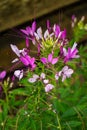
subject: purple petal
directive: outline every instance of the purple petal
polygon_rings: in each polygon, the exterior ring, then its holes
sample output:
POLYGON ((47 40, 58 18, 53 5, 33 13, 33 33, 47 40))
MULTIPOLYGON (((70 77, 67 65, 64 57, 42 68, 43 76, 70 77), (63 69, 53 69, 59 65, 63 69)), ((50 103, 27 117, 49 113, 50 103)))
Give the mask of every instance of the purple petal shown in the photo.
POLYGON ((46 64, 47 62, 47 58, 43 57, 40 59, 43 64, 46 64))
POLYGON ((58 62, 58 58, 53 58, 52 60, 52 64, 56 64, 58 62))
POLYGON ((39 43, 37 49, 38 47, 38 55, 40 55, 40 45, 39 43))
POLYGON ((27 35, 29 35, 29 32, 27 30, 23 29, 21 29, 21 33, 22 32, 27 35))
POLYGON ((48 57, 48 62, 52 63, 50 62, 52 62, 52 58, 53 58, 52 54, 49 54, 48 57))
POLYGON ((30 63, 31 59, 32 58, 28 55, 25 56, 25 57, 28 62, 30 63))
POLYGON ((66 30, 65 28, 63 32, 62 30, 62 33, 60 37, 61 39, 65 39, 66 37, 66 30))
POLYGON ((33 71, 36 67, 36 64, 33 64, 30 69, 33 71))
POLYGON ((50 29, 50 22, 51 21, 47 20, 47 29, 50 29))
POLYGON ((6 75, 6 71, 2 71, 1 73, 0 71, 0 80, 4 79, 6 75))
POLYGON ((29 45, 29 40, 26 36, 26 46, 28 49, 29 45))
POLYGON ((56 24, 55 31, 55 35, 57 38, 60 32, 60 27, 57 25, 56 24))
POLYGON ((31 29, 31 28, 32 27, 28 26, 27 25, 26 30, 28 34, 28 36, 29 36, 31 29))
POLYGON ((21 55, 20 60, 25 66, 28 66, 29 65, 29 61, 24 57, 22 56, 21 55))
POLYGON ((35 20, 32 24, 32 28, 33 34, 35 32, 36 28, 36 23, 35 20))
POLYGON ((35 58, 34 57, 30 59, 30 64, 33 65, 35 61, 35 58))

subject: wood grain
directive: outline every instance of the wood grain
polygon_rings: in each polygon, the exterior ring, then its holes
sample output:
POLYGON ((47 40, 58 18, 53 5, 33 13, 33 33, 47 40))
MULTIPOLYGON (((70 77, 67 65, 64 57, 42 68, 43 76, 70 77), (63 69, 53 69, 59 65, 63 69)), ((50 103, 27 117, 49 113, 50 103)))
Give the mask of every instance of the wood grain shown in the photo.
POLYGON ((4 31, 5 30, 13 27, 23 23, 32 19, 34 19, 48 13, 52 12, 52 11, 60 8, 71 4, 77 2, 81 0, 60 0, 62 1, 58 0, 0 0, 0 31, 4 31))

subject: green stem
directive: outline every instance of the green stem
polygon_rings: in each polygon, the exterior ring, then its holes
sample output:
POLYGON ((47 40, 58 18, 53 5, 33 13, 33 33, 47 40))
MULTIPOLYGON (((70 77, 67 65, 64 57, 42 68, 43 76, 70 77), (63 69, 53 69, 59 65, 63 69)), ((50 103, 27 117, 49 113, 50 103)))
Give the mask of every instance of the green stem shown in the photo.
POLYGON ((62 130, 59 117, 58 114, 57 115, 58 127, 56 127, 60 130, 62 130))

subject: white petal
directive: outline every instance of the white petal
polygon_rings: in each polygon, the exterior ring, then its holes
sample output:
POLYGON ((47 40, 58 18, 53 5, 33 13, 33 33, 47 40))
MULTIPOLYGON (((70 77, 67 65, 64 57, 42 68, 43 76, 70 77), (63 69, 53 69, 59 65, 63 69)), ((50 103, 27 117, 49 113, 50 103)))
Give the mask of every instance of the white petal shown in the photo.
POLYGON ((36 79, 34 78, 30 78, 27 80, 31 83, 37 82, 36 81, 36 79))
POLYGON ((46 79, 44 80, 43 81, 44 85, 45 84, 49 83, 49 81, 50 80, 46 79))
POLYGON ((15 76, 19 78, 20 73, 21 71, 20 70, 16 70, 14 73, 15 76))
POLYGON ((45 73, 41 73, 40 77, 43 79, 45 78, 45 73))
POLYGON ((76 48, 77 44, 76 42, 75 42, 71 50, 72 53, 76 48))
POLYGON ((39 77, 37 74, 33 74, 33 78, 37 80, 39 77))
POLYGON ((63 72, 68 70, 68 66, 64 66, 62 70, 63 72))
POLYGON ((37 29, 37 33, 40 39, 42 39, 42 28, 41 27, 37 29))
POLYGON ((20 80, 23 76, 23 70, 16 70, 14 73, 15 77, 16 77, 20 80))
POLYGON ((55 79, 58 80, 59 78, 59 74, 55 74, 55 79))
POLYGON ((69 69, 64 73, 67 77, 71 77, 71 75, 74 71, 72 69, 69 69))
POLYGON ((64 47, 63 49, 63 53, 65 57, 67 55, 67 51, 64 47))
POLYGON ((59 71, 58 75, 61 76, 62 75, 62 71, 59 71))
POLYGON ((44 34, 44 37, 46 40, 49 35, 49 31, 47 29, 44 34))
POLYGON ((62 31, 61 31, 58 36, 58 40, 62 34, 62 31))
POLYGON ((14 63, 18 61, 20 60, 17 58, 16 58, 11 62, 14 63))
POLYGON ((16 45, 11 44, 11 46, 10 44, 11 48, 15 54, 19 57, 20 57, 20 51, 17 47, 16 45))
POLYGON ((34 33, 35 36, 38 41, 40 39, 37 33, 34 33))
POLYGON ((23 78, 23 73, 21 71, 19 78, 19 80, 23 78))
POLYGON ((62 81, 63 83, 66 78, 66 75, 63 75, 62 77, 62 81))

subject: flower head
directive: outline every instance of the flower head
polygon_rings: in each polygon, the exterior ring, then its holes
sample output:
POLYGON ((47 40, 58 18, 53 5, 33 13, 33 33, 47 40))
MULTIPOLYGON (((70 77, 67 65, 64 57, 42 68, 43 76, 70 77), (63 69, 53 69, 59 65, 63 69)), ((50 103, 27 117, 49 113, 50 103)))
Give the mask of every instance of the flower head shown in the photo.
POLYGON ((64 66, 62 70, 59 72, 59 76, 62 76, 62 82, 67 78, 71 77, 72 73, 73 75, 73 70, 68 68, 68 66, 64 66))
POLYGON ((36 65, 34 62, 35 62, 35 58, 33 57, 32 59, 27 53, 27 51, 25 47, 23 50, 19 50, 17 47, 17 46, 11 44, 11 49, 12 47, 13 52, 15 52, 15 54, 19 57, 12 61, 13 63, 19 61, 21 61, 24 65, 28 67, 32 70, 35 69, 36 65))
POLYGON ((76 44, 75 42, 72 48, 68 48, 68 50, 67 52, 65 48, 63 48, 64 58, 65 56, 64 61, 64 62, 68 62, 70 60, 75 58, 79 58, 81 56, 77 55, 78 51, 76 47, 77 46, 77 42, 76 44))

